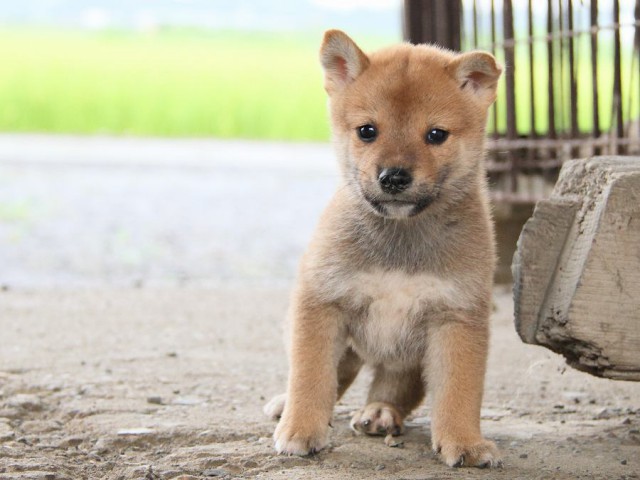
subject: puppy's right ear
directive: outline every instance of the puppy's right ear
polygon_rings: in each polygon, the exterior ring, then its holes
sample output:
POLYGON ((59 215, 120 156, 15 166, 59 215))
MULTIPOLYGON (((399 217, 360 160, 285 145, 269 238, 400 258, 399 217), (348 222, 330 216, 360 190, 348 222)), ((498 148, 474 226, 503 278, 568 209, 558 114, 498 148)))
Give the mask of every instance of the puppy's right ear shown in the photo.
POLYGON ((320 59, 325 75, 325 89, 330 95, 341 90, 350 83, 364 71, 369 66, 369 59, 360 49, 350 37, 340 30, 330 30, 325 33, 320 52, 320 59))

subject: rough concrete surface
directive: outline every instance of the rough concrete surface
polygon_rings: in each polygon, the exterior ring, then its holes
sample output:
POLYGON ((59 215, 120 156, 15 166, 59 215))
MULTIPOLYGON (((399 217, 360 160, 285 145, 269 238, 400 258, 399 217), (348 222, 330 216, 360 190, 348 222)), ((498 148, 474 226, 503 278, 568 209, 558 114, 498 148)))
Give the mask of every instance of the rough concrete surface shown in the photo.
MULTIPOLYGON (((348 428, 350 413, 364 403, 368 373, 364 372, 335 410, 330 448, 306 458, 275 456, 270 437, 275 424, 262 415, 263 403, 285 388, 286 363, 280 328, 295 264, 318 212, 336 180, 331 168, 314 170, 283 162, 279 170, 266 168, 257 176, 255 166, 238 159, 231 182, 220 177, 230 170, 215 163, 183 169, 179 162, 132 167, 115 162, 11 161, 11 148, 35 141, 32 137, 0 138, 0 252, 2 263, 0 301, 0 479, 204 479, 208 478, 321 479, 444 479, 449 478, 544 479, 640 479, 640 384, 600 379, 566 368, 563 358, 540 347, 524 345, 515 333, 510 290, 496 288, 492 341, 483 412, 483 431, 501 447, 506 461, 503 470, 448 469, 429 449, 429 402, 412 414, 402 448, 388 448, 380 437, 357 437, 348 428), (250 229, 256 221, 260 226, 257 234, 250 229), (236 222, 226 217, 235 211, 236 222)), ((202 149, 213 156, 235 146, 212 143, 202 149)), ((75 139, 50 140, 36 139, 49 151, 75 139)), ((286 145, 270 146, 285 157, 292 152, 286 145)))

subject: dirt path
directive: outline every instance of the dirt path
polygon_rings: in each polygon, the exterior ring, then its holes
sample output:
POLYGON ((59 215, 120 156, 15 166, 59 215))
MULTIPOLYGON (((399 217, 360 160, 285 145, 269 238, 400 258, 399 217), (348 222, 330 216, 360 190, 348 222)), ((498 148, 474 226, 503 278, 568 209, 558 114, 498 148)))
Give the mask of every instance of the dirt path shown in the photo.
POLYGON ((0 479, 93 479, 300 478, 355 479, 364 478, 430 479, 449 478, 603 478, 611 479, 640 478, 640 384, 603 381, 563 367, 563 360, 543 349, 522 345, 513 332, 508 293, 498 291, 483 423, 485 433, 496 440, 505 455, 505 468, 499 471, 452 470, 442 466, 428 448, 429 405, 421 407, 411 419, 402 449, 386 447, 380 438, 355 437, 348 429, 349 415, 364 401, 366 374, 336 408, 330 448, 311 458, 274 456, 270 438, 274 425, 260 413, 265 400, 284 389, 286 368, 279 327, 286 305, 287 291, 279 289, 208 290, 210 289, 153 289, 54 291, 7 291, 0 293, 0 316, 3 324, 0 350, 0 479))

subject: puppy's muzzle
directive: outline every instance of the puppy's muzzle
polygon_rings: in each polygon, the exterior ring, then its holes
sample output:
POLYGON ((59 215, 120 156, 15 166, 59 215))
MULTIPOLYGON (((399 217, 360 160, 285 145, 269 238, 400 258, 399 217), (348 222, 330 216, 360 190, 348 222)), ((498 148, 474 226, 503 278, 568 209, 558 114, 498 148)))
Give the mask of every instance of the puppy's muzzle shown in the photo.
POLYGON ((408 188, 412 182, 412 176, 410 172, 403 168, 393 167, 391 168, 386 168, 381 171, 378 178, 381 190, 385 193, 394 195, 400 193, 408 188))

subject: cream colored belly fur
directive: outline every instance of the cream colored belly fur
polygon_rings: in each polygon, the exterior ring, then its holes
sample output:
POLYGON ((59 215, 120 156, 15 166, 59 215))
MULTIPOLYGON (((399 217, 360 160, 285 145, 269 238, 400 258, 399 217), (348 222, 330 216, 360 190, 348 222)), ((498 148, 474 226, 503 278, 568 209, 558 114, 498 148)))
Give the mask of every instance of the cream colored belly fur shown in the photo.
POLYGON ((468 305, 468 300, 458 285, 449 279, 426 273, 413 275, 400 271, 373 270, 368 272, 359 272, 345 280, 339 289, 339 299, 355 310, 366 310, 366 316, 358 320, 351 320, 348 327, 351 345, 368 363, 384 363, 387 368, 401 368, 408 363, 419 363, 424 355, 426 324, 430 313, 453 308, 463 308, 468 305))

